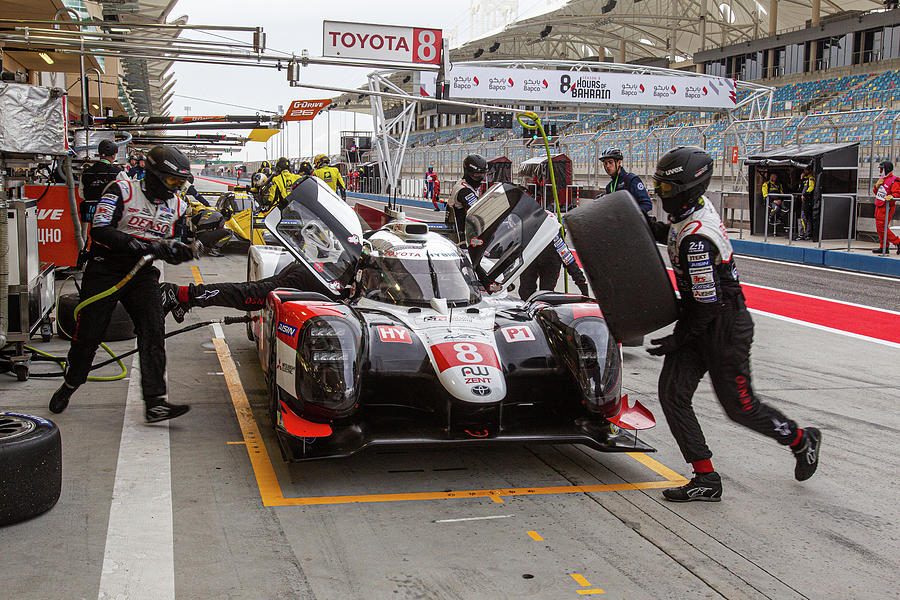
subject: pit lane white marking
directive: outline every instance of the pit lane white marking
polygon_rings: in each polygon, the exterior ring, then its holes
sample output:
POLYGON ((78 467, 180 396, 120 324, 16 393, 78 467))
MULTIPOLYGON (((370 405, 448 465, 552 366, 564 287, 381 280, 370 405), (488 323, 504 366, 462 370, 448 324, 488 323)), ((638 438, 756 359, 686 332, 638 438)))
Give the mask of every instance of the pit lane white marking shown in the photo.
POLYGON ((99 600, 166 600, 175 599, 173 521, 171 479, 170 445, 168 420, 149 426, 145 425, 139 375, 139 356, 135 356, 132 363, 112 499, 110 510, 103 565, 98 596, 99 600))
POLYGON ((471 521, 486 520, 508 518, 514 517, 514 515, 497 515, 493 516, 475 517, 467 518, 445 519, 438 520, 432 521, 435 523, 445 523, 458 522, 471 521))
POLYGON ((781 261, 760 257, 739 254, 735 253, 743 260, 751 260, 772 263, 784 266, 788 266, 807 269, 825 271, 833 273, 837 273, 851 275, 868 278, 890 281, 897 281, 896 277, 886 276, 834 268, 790 262, 791 261, 781 261))
POLYGON ((225 338, 223 330, 220 323, 212 323, 210 326, 213 332, 213 337, 218 338, 225 338))
POLYGON ((751 308, 747 308, 750 312, 775 319, 836 334, 879 344, 900 349, 900 343, 870 337, 829 327, 792 318, 751 308))

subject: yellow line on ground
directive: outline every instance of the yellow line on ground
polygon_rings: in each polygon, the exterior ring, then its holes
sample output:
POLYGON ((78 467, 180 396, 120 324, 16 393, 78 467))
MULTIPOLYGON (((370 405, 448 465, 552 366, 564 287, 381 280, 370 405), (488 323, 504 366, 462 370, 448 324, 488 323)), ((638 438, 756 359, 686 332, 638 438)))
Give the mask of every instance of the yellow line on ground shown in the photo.
POLYGON ((264 506, 283 506, 288 499, 284 498, 272 464, 242 385, 235 365, 225 340, 221 338, 212 338, 214 343, 239 424, 258 485, 264 506))
POLYGON ((194 265, 191 265, 190 268, 194 279, 196 284, 202 284, 203 280, 198 267, 194 265))
POLYGON ((601 594, 605 594, 605 591, 601 589, 597 588, 593 589, 585 590, 577 590, 578 595, 588 595, 601 594))
POLYGON ((649 457, 646 453, 636 452, 629 452, 628 455, 668 480, 672 483, 676 483, 683 486, 688 480, 681 475, 655 460, 649 457))
POLYGON ((535 531, 528 531, 526 532, 533 540, 538 541, 543 541, 543 538, 535 531))
POLYGON ((583 587, 589 587, 592 585, 587 581, 585 577, 580 574, 574 573, 570 575, 577 583, 583 587))
POLYGON ((243 444, 247 444, 246 443, 245 441, 229 441, 225 443, 231 445, 243 444))

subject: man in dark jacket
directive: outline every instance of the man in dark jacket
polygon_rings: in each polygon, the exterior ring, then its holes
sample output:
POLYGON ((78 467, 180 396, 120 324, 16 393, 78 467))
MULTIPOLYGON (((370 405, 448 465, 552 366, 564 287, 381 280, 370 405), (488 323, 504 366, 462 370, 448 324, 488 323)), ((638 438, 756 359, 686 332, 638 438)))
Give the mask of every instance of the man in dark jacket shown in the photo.
POLYGON ((112 163, 118 151, 118 147, 112 140, 101 140, 98 149, 98 161, 83 170, 81 178, 79 189, 83 201, 79 207, 79 215, 81 220, 86 223, 91 221, 96 205, 108 184, 119 177, 123 171, 123 167, 112 163))
POLYGON ((611 180, 606 187, 606 195, 617 191, 626 190, 630 192, 643 213, 648 214, 653 208, 651 200, 645 186, 639 177, 633 173, 626 172, 623 166, 623 153, 619 148, 611 147, 606 149, 599 159, 611 180))

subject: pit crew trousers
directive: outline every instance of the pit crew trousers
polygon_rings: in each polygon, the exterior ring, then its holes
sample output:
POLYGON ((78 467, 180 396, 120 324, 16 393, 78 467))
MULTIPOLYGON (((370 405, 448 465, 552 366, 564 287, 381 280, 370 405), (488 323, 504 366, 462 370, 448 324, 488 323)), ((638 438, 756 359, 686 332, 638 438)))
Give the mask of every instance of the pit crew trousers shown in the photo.
POLYGON ((519 296, 522 300, 526 300, 538 289, 538 279, 540 282, 539 289, 543 291, 553 291, 556 287, 562 263, 555 249, 550 245, 521 273, 519 283, 519 296))
POLYGON ((796 441, 797 425, 778 410, 758 399, 752 390, 749 359, 754 325, 741 295, 726 301, 724 308, 704 332, 673 352, 666 355, 658 386, 660 402, 668 424, 686 462, 690 463, 713 457, 692 407, 692 397, 700 380, 708 370, 717 397, 729 418, 742 425, 774 439, 784 446, 796 441))
POLYGON ((238 283, 194 284, 189 285, 189 303, 191 307, 219 306, 248 311, 256 311, 265 306, 267 294, 277 288, 289 288, 304 291, 314 291, 328 295, 328 291, 314 278, 305 266, 292 262, 275 275, 256 281, 238 283))
MULTIPOLYGON (((880 206, 876 205, 875 210, 875 220, 877 235, 878 233, 880 247, 885 248, 885 229, 886 221, 890 222, 893 218, 895 206, 895 201, 889 201, 880 206)), ((888 227, 887 234, 887 240, 888 244, 900 244, 900 238, 888 227)))
MULTIPOLYGON (((118 292, 87 305, 79 312, 73 339, 68 353, 65 380, 72 388, 85 384, 94 357, 109 323, 116 304, 120 300, 133 322, 137 338, 142 390, 144 399, 166 395, 165 369, 166 365, 164 316, 162 311, 159 284, 160 271, 155 267, 149 265, 144 267, 118 292)), ((123 274, 106 268, 98 260, 91 260, 86 267, 80 292, 80 302, 112 287, 122 279, 123 274)))

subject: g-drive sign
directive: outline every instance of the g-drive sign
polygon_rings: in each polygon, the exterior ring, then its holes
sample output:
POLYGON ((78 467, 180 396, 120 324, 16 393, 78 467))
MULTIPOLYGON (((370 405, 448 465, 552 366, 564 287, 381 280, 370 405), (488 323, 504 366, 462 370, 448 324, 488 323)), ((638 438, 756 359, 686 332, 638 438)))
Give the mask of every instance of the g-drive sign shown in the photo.
POLYGON ((323 21, 323 56, 327 57, 411 63, 441 63, 442 30, 358 23, 323 21))

